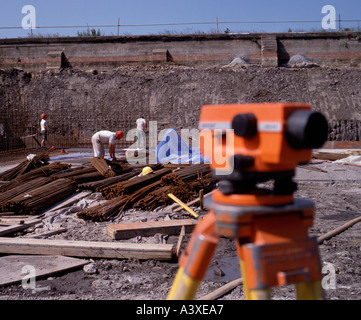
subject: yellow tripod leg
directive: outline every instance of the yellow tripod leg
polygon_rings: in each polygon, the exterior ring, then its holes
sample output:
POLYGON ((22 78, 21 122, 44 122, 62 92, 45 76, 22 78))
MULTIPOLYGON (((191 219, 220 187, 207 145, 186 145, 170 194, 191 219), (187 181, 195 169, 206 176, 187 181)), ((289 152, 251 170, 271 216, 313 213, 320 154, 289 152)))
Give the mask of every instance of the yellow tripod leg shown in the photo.
POLYGON ((249 299, 247 300, 270 300, 271 298, 271 290, 269 289, 259 289, 255 290, 249 290, 249 299))
POLYGON ((297 299, 300 300, 322 300, 324 297, 323 291, 321 283, 321 279, 316 281, 306 282, 297 283, 296 285, 296 289, 297 299))
POLYGON ((180 267, 176 275, 174 282, 167 298, 167 300, 193 300, 200 282, 199 280, 195 280, 190 277, 184 272, 184 268, 180 267))
POLYGON ((243 286, 246 300, 270 300, 271 298, 271 290, 269 289, 263 289, 251 290, 248 288, 247 279, 244 263, 244 262, 241 258, 240 260, 241 272, 243 279, 243 286))
POLYGON ((245 269, 244 262, 241 258, 239 261, 240 261, 241 274, 243 278, 243 288, 246 300, 250 300, 250 293, 248 289, 247 279, 245 269))
POLYGON ((189 243, 186 249, 182 254, 180 258, 180 266, 178 270, 173 284, 167 299, 170 300, 187 300, 194 299, 197 289, 207 270, 209 264, 219 240, 219 237, 216 233, 215 218, 214 213, 210 212, 200 221, 199 221, 193 233, 189 243))

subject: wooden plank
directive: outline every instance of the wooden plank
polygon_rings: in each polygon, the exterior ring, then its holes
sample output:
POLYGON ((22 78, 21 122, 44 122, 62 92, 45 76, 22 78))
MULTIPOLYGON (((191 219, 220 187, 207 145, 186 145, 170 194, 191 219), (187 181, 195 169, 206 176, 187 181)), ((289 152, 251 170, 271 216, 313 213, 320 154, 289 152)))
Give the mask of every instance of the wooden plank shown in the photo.
POLYGON ((349 156, 350 155, 345 153, 327 152, 315 152, 312 154, 313 158, 321 160, 327 160, 332 161, 341 159, 345 158, 349 156))
POLYGON ((215 300, 221 297, 227 293, 235 289, 235 288, 243 283, 243 278, 239 278, 239 279, 234 280, 221 287, 210 293, 197 299, 198 300, 215 300))
POLYGON ((175 249, 172 244, 152 244, 130 243, 87 241, 56 240, 42 239, 18 238, 0 238, 0 253, 13 254, 53 255, 61 255, 73 257, 99 258, 122 259, 136 258, 142 260, 152 259, 161 260, 171 260, 175 249))
POLYGON ((12 220, 20 219, 24 219, 22 220, 27 219, 34 219, 34 216, 26 215, 17 215, 13 214, 15 215, 0 215, 0 219, 14 219, 12 220))
POLYGON ((30 266, 34 268, 36 278, 47 276, 57 272, 70 270, 76 268, 86 265, 89 261, 79 259, 60 256, 34 256, 13 255, 9 256, 0 257, 0 287, 3 286, 21 282, 27 275, 24 268, 26 266, 30 266))
MULTIPOLYGON (((200 199, 198 196, 197 198, 187 203, 186 205, 189 207, 189 206, 197 204, 200 200, 200 199)), ((206 198, 213 194, 214 190, 210 192, 205 195, 203 195, 202 200, 202 201, 206 198)), ((181 206, 178 206, 180 207, 174 209, 173 212, 178 212, 182 210, 183 210, 185 209, 181 206)), ((204 206, 203 202, 202 204, 202 208, 204 206)), ((176 205, 178 205, 177 203, 176 205)))
POLYGON ((197 220, 191 219, 182 219, 178 220, 154 221, 134 223, 130 223, 110 224, 106 226, 106 231, 108 235, 112 238, 116 240, 133 238, 140 235, 143 236, 152 236, 157 233, 161 233, 171 235, 177 235, 180 231, 183 226, 185 227, 185 232, 189 233, 193 230, 195 225, 197 224, 197 220))
POLYGON ((199 199, 200 205, 199 207, 202 211, 203 209, 203 203, 204 191, 203 189, 199 191, 199 199))
POLYGON ((0 212, 0 217, 7 216, 12 216, 16 214, 13 212, 2 212, 1 214, 0 212))
POLYGON ((180 234, 178 240, 176 250, 176 256, 179 257, 180 253, 181 246, 185 235, 185 228, 186 227, 182 226, 180 234))
POLYGON ((193 216, 196 218, 197 218, 200 216, 197 214, 183 202, 174 195, 171 193, 167 195, 171 198, 171 199, 177 203, 183 208, 187 211, 193 216))
POLYGON ((32 219, 34 220, 30 220, 24 221, 24 223, 23 224, 15 225, 11 225, 0 227, 0 237, 6 236, 16 232, 24 230, 28 228, 37 224, 41 223, 43 221, 40 219, 32 219))
POLYGON ((65 228, 59 228, 57 229, 40 233, 30 235, 26 235, 25 238, 30 238, 41 239, 46 238, 50 236, 62 233, 67 231, 67 229, 65 228))
POLYGON ((2 223, 9 224, 24 224, 24 219, 20 219, 8 218, 0 218, 0 224, 4 224, 2 223))
POLYGON ((322 149, 361 149, 361 141, 328 141, 323 145, 322 149))

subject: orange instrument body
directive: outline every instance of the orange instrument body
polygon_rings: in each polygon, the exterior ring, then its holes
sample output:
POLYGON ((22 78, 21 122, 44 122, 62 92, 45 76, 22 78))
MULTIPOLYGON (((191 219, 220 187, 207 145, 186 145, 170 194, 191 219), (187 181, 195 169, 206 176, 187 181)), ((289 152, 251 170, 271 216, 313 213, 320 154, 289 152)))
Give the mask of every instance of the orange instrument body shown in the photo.
POLYGON ((327 120, 319 113, 313 112, 310 105, 297 103, 263 103, 259 104, 213 105, 202 106, 199 124, 202 139, 201 146, 204 156, 212 159, 211 166, 214 176, 220 180, 218 188, 207 205, 210 209, 204 218, 199 221, 192 235, 190 242, 180 258, 180 267, 168 299, 192 299, 200 282, 203 278, 221 236, 236 240, 247 300, 248 299, 270 299, 270 287, 295 283, 299 299, 322 299, 321 278, 321 266, 317 242, 314 238, 308 237, 308 228, 313 225, 314 207, 312 201, 305 199, 295 199, 293 195, 298 185, 293 181, 296 165, 310 161, 313 148, 319 148, 327 138, 327 120), (257 183, 274 180, 274 188, 257 187, 257 183), (224 161, 219 161, 221 153, 224 161))
MULTIPOLYGON (((254 158, 254 165, 246 171, 263 172, 269 172, 293 170, 300 163, 307 163, 311 158, 312 150, 309 148, 294 149, 287 141, 287 121, 291 114, 297 111, 302 111, 311 112, 311 106, 307 104, 295 103, 261 103, 259 104, 240 104, 218 105, 207 105, 202 107, 200 115, 199 126, 200 130, 211 129, 213 136, 213 148, 204 143, 201 146, 203 155, 212 159, 211 164, 211 168, 222 168, 223 164, 218 164, 214 156, 220 153, 225 153, 226 149, 226 139, 222 138, 223 133, 229 134, 234 136, 234 155, 250 156, 254 158), (240 114, 253 114, 256 120, 250 125, 250 137, 237 136, 232 130, 236 130, 232 126, 233 119, 240 114)), ((320 137, 312 137, 316 140, 320 137)))

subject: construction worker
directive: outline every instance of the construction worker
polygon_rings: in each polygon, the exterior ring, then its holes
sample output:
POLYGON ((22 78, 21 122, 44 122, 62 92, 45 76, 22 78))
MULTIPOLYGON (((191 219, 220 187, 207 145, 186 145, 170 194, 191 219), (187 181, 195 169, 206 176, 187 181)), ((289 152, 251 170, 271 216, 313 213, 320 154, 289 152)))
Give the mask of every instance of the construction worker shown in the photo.
POLYGON ((145 149, 146 147, 146 141, 145 130, 147 130, 147 123, 143 116, 142 116, 136 120, 137 130, 137 148, 140 149, 145 149))
POLYGON ((115 145, 116 141, 114 140, 118 140, 121 139, 124 135, 122 131, 110 132, 112 131, 103 130, 96 133, 92 136, 92 142, 94 153, 94 157, 100 158, 100 159, 104 158, 105 152, 103 144, 108 144, 109 146, 109 154, 111 159, 115 161, 116 160, 115 153, 115 145))
POLYGON ((45 148, 45 143, 47 140, 48 131, 48 127, 46 119, 47 119, 47 116, 44 112, 41 116, 40 126, 42 138, 41 144, 41 148, 45 148))

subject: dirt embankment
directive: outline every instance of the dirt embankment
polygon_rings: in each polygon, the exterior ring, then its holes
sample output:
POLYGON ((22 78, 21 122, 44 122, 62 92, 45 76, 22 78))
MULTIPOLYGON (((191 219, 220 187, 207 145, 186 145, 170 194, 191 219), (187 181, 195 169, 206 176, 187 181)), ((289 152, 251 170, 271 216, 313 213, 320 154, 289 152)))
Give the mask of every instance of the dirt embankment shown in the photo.
MULTIPOLYGON (((95 70, 88 72, 72 69, 50 70, 32 74, 16 70, 6 71, 0 70, 0 121, 3 125, 8 138, 14 139, 11 143, 17 144, 16 138, 39 132, 38 124, 41 113, 47 112, 50 131, 49 139, 56 140, 61 147, 75 146, 85 143, 89 144, 89 138, 95 131, 103 129, 116 130, 121 129, 125 131, 135 127, 135 121, 141 114, 149 121, 157 121, 157 130, 173 127, 178 130, 184 128, 192 129, 198 127, 199 112, 202 105, 209 104, 267 102, 291 101, 310 103, 314 110, 323 112, 329 120, 330 126, 329 139, 343 141, 359 141, 361 136, 361 90, 359 85, 361 78, 361 70, 356 68, 338 69, 314 67, 310 68, 264 68, 252 65, 233 65, 229 67, 219 67, 205 68, 174 65, 135 65, 121 67, 112 72, 100 73, 95 70)), ((32 139, 29 143, 35 144, 32 139)))

